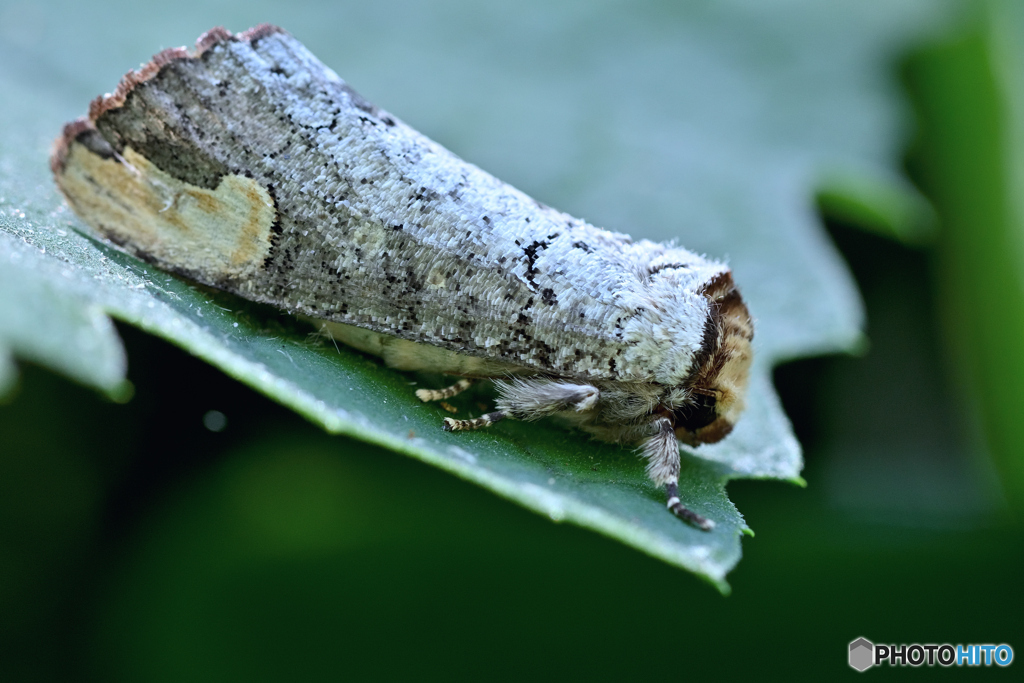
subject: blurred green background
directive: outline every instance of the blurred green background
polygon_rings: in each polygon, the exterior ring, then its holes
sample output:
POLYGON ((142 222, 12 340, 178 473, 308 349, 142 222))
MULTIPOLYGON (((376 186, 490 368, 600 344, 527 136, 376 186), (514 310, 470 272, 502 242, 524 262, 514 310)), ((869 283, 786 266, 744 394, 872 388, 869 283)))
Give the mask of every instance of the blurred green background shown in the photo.
MULTIPOLYGON (((19 387, 0 408, 0 679, 153 681, 378 678, 469 679, 808 678, 847 674, 846 643, 861 635, 876 642, 1005 643, 1022 647, 1024 421, 1020 417, 1024 379, 1024 113, 1024 14, 1011 2, 970 3, 877 57, 892 74, 893 96, 912 112, 904 137, 879 145, 904 152, 908 177, 927 195, 936 213, 935 230, 900 231, 845 194, 820 188, 820 210, 864 297, 869 342, 861 356, 796 360, 776 369, 776 385, 805 450, 807 490, 776 482, 732 482, 729 494, 758 536, 744 541, 744 559, 730 577, 734 593, 726 598, 688 574, 579 528, 558 525, 416 461, 323 431, 161 340, 121 325, 135 395, 128 404, 113 403, 42 368, 23 362, 19 387), (209 410, 227 416, 222 430, 216 428, 209 410)), ((90 17, 89 7, 0 3, 6 60, 72 39, 79 50, 104 48, 80 36, 90 25, 53 17, 90 17)), ((258 13, 305 39, 324 18, 312 9, 210 2, 201 12, 161 15, 174 45, 219 22, 239 31, 258 13)), ((575 52, 546 42, 548 25, 532 25, 510 6, 503 20, 509 23, 509 47, 527 70, 549 66, 573 73, 575 52)), ((373 59, 373 37, 432 13, 393 16, 338 4, 336 16, 350 17, 345 39, 361 31, 362 58, 341 74, 355 82, 373 59)), ((512 155, 499 174, 583 206, 587 193, 542 160, 512 155)), ((494 47, 471 42, 473 20, 449 3, 437 11, 452 35, 464 41, 460 78, 475 78, 472 55, 494 47)), ((404 97, 442 109, 447 93, 413 87, 416 78, 396 73, 404 97)), ((431 133, 473 147, 473 111, 431 133)), ((105 6, 94 13, 130 32, 136 6, 105 6)), ((69 89, 96 80, 74 76, 88 59, 65 65, 69 89)), ((164 45, 145 44, 119 61, 127 67, 164 45)), ((822 45, 820 60, 843 59, 840 45, 822 45)), ((593 212, 616 217, 613 198, 600 200, 593 212)), ((581 5, 565 4, 562 19, 588 15, 581 5)), ((390 98, 386 106, 404 116, 409 107, 390 98)), ((884 668, 865 675, 906 676, 884 668)), ((1013 675, 993 668, 970 675, 1013 675)), ((587 164, 582 142, 575 163, 587 164)))

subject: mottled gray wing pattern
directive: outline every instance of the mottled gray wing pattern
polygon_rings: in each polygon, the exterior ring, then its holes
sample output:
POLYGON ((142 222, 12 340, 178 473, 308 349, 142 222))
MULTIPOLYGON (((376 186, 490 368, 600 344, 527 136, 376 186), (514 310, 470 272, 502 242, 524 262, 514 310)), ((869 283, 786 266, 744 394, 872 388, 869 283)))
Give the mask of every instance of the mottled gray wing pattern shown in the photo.
MULTIPOLYGON (((274 32, 252 39, 221 40, 196 57, 168 60, 152 78, 132 88, 122 105, 99 114, 95 126, 119 154, 129 147, 175 178, 211 190, 228 174, 245 175, 267 188, 277 211, 268 255, 252 277, 217 277, 206 283, 301 314, 350 324, 472 355, 489 357, 559 375, 589 379, 678 382, 686 376, 703 336, 710 308, 700 288, 727 268, 688 252, 602 230, 543 205, 462 160, 362 98, 287 33, 274 32)), ((160 264, 193 276, 186 263, 160 264)))

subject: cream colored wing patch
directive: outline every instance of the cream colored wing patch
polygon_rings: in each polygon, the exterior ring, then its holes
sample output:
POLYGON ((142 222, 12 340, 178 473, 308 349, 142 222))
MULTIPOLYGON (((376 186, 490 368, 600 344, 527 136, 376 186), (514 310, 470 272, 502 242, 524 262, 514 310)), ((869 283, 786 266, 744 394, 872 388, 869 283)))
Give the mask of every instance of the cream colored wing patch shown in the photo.
POLYGON ((237 175, 225 175, 215 190, 204 189, 179 180, 166 173, 129 147, 125 148, 122 158, 105 158, 76 142, 70 145, 62 174, 58 174, 58 184, 78 215, 118 244, 127 244, 135 252, 170 268, 201 274, 213 282, 250 275, 263 263, 271 247, 271 230, 276 218, 274 200, 265 188, 252 179, 237 175))

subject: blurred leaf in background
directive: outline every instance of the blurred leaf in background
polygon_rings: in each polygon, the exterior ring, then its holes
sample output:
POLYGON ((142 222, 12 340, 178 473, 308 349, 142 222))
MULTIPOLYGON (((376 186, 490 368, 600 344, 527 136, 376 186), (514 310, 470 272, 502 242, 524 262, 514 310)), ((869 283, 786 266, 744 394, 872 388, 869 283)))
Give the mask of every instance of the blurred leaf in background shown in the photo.
MULTIPOLYGON (((749 677, 781 665, 793 676, 845 670, 845 644, 860 634, 880 642, 1010 642, 1019 636, 1021 529, 1000 517, 1001 489, 1013 501, 1013 440, 993 437, 987 378, 1013 394, 1013 373, 985 372, 988 350, 943 344, 933 312, 948 322, 961 295, 943 266, 955 220, 943 200, 930 206, 899 173, 897 161, 912 128, 897 78, 897 60, 943 26, 951 38, 912 60, 908 73, 921 121, 912 171, 928 191, 954 186, 972 205, 971 182, 1010 188, 1018 117, 1004 100, 1018 78, 1011 4, 979 4, 974 15, 934 2, 720 2, 682 4, 564 3, 508 6, 457 2, 358 5, 231 3, 163 6, 12 3, 0 6, 0 83, 8 95, 0 116, 0 344, 9 353, 0 381, 14 387, 13 354, 104 390, 105 399, 27 364, 0 418, 0 675, 30 679, 217 680, 298 677, 623 678, 688 675, 749 677), (409 378, 361 357, 305 343, 302 329, 283 316, 184 284, 77 235, 45 172, 46 148, 61 124, 155 49, 180 44, 218 23, 236 31, 264 20, 283 25, 366 96, 463 156, 548 203, 608 227, 728 256, 758 319, 759 382, 745 436, 691 459, 691 486, 731 522, 710 542, 680 527, 658 530, 665 517, 631 453, 591 444, 558 429, 521 426, 448 443, 429 430, 439 416, 410 402, 409 378), (104 310, 171 340, 325 427, 440 465, 548 515, 593 527, 706 576, 719 586, 738 558, 742 519, 724 496, 724 481, 735 476, 797 477, 800 457, 769 386, 769 370, 778 360, 860 347, 861 308, 853 284, 813 211, 815 195, 826 216, 890 238, 832 228, 864 292, 872 348, 863 359, 821 359, 782 366, 775 378, 808 454, 808 490, 736 481, 729 490, 758 532, 727 601, 672 567, 590 534, 546 521, 393 452, 325 434, 217 371, 145 334, 121 326, 128 362, 104 310), (987 120, 978 177, 958 173, 960 158, 939 150, 978 125, 987 120), (953 116, 945 85, 950 63, 990 110, 953 116), (892 239, 911 245, 938 243, 936 264, 892 239), (217 432, 203 425, 211 410, 227 416, 217 432)), ((1014 223, 1001 217, 990 250, 1005 257, 1014 223)), ((1020 196, 1005 188, 979 204, 1005 207, 1020 196)), ((1013 336, 1006 336, 999 352, 1013 355, 1013 336)), ((977 323, 978 344, 995 325, 977 323)))
POLYGON ((1024 389, 1024 4, 1005 0, 979 3, 971 20, 957 35, 917 55, 908 67, 908 81, 919 108, 920 136, 914 161, 922 183, 935 203, 943 225, 935 252, 934 275, 946 338, 949 343, 951 373, 969 395, 965 406, 978 423, 998 467, 1007 501, 1018 516, 1024 512, 1024 422, 1020 418, 1024 389))

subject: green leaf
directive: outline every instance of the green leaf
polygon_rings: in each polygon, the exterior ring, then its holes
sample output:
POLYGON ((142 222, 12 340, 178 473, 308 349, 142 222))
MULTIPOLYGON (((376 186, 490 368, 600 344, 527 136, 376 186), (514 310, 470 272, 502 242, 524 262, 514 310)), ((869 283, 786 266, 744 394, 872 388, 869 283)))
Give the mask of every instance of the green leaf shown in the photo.
POLYGON ((725 483, 738 476, 800 481, 801 452, 771 386, 771 366, 787 358, 855 348, 864 316, 856 289, 813 213, 815 192, 824 187, 837 202, 855 205, 895 233, 910 233, 921 202, 893 170, 904 116, 894 93, 889 60, 934 20, 934 4, 850 2, 724 2, 630 8, 590 3, 485 7, 469 2, 366 4, 341 11, 326 2, 288 16, 240 2, 212 20, 200 19, 200 4, 26 10, 30 18, 10 15, 0 45, 0 83, 7 101, 0 115, 0 355, 19 354, 117 396, 125 395, 121 349, 101 311, 170 340, 325 427, 432 463, 556 520, 584 525, 696 573, 726 591, 725 574, 738 562, 745 522, 725 494, 725 483), (217 22, 238 30, 268 19, 282 24, 364 95, 459 154, 544 201, 603 226, 728 257, 757 322, 756 359, 747 414, 727 441, 686 453, 680 493, 687 504, 718 523, 712 534, 699 531, 665 513, 662 493, 647 481, 637 455, 549 425, 505 423, 485 432, 448 434, 438 429, 443 413, 414 399, 410 377, 351 351, 308 339, 308 328, 278 313, 177 280, 77 232, 83 227, 62 204, 46 171, 47 146, 65 120, 84 113, 88 98, 113 87, 117 75, 163 46, 185 43, 217 22))
POLYGON ((67 281, 78 269, 69 269, 27 240, 32 232, 14 231, 14 236, 0 231, 0 324, 0 395, 12 389, 16 374, 12 354, 52 368, 82 383, 102 389, 115 397, 123 385, 125 358, 113 325, 102 309, 83 293, 85 282, 72 284, 67 281), (26 241, 14 239, 24 232, 26 241))
POLYGON ((1018 1, 990 0, 976 3, 974 22, 966 22, 956 34, 915 56, 908 75, 922 121, 920 163, 923 184, 933 198, 944 228, 937 243, 935 272, 952 365, 974 409, 998 471, 1008 505, 1019 514, 1024 508, 1024 428, 1018 409, 1024 378, 1024 355, 1020 354, 1024 332, 1024 90, 1024 9, 1018 1))

